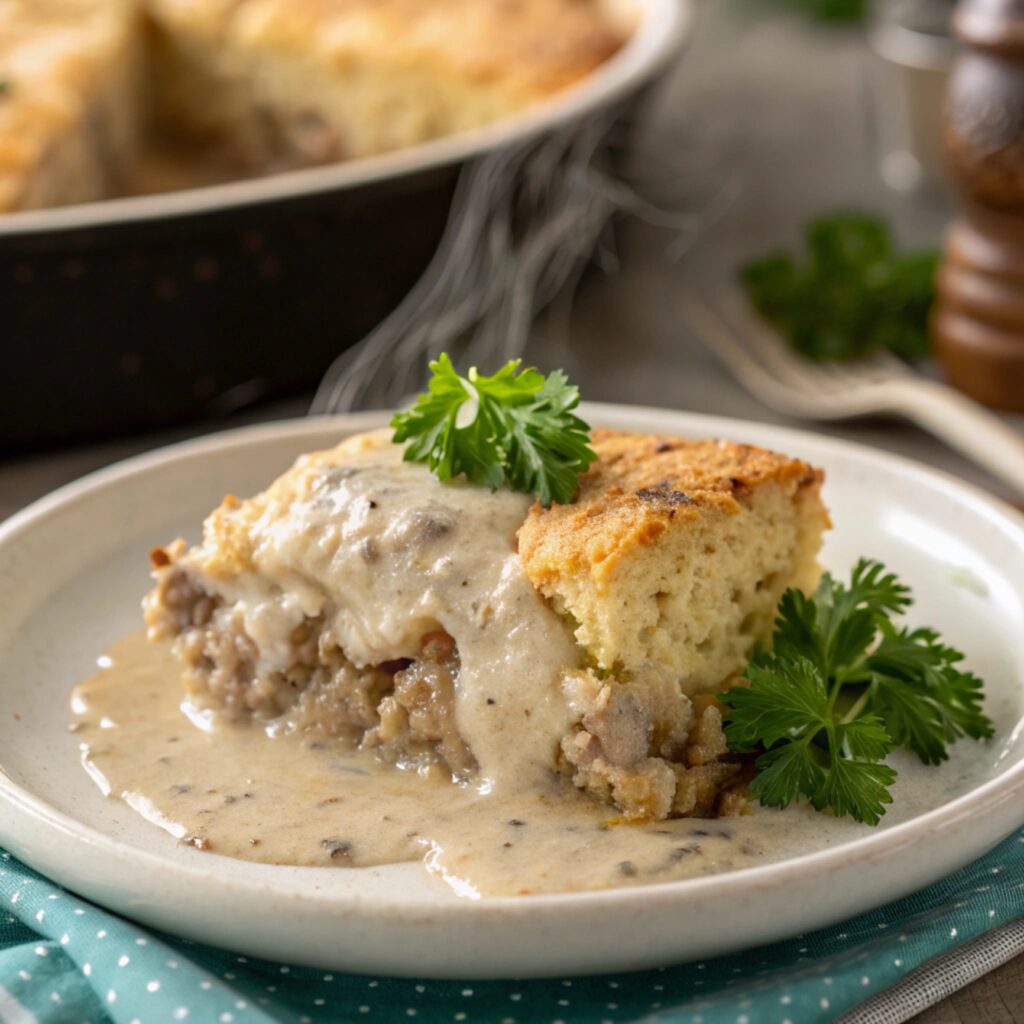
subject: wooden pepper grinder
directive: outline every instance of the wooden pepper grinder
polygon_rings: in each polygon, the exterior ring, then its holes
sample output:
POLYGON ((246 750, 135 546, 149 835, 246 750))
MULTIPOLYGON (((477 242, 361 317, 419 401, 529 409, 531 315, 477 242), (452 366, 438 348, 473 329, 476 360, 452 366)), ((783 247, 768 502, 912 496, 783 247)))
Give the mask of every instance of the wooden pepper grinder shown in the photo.
POLYGON ((952 71, 947 100, 944 143, 962 203, 961 213, 947 234, 937 279, 937 297, 931 322, 932 344, 948 380, 982 403, 1024 413, 1024 0, 960 0, 954 15, 954 32, 964 44, 952 71))

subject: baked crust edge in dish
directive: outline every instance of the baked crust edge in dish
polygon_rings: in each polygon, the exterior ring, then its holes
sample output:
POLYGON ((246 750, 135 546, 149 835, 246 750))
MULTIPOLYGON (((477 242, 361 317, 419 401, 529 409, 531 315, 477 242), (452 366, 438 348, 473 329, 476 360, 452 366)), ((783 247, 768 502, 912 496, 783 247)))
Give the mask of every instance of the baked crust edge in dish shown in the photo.
POLYGON ((547 98, 590 74, 624 44, 632 29, 616 6, 600 0, 524 0, 514 5, 468 0, 356 0, 11 0, 0 11, 0 213, 103 199, 165 181, 164 187, 185 187, 191 159, 197 184, 376 155, 494 122, 547 98), (182 152, 170 158, 167 140, 177 141, 182 152))

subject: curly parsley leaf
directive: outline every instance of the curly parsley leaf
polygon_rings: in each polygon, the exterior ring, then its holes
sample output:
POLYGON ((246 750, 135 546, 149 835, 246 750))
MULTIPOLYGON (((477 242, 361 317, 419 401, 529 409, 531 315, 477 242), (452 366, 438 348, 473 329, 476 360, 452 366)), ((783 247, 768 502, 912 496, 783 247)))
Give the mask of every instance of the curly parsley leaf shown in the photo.
POLYGON ((766 655, 755 660, 746 670, 750 686, 733 688, 722 698, 729 702, 726 735, 733 749, 748 749, 759 744, 766 749, 755 762, 760 772, 751 783, 751 794, 767 805, 783 807, 803 795, 819 810, 829 805, 836 814, 850 814, 862 822, 877 823, 889 798, 887 787, 895 778, 894 770, 878 762, 890 752, 894 744, 878 718, 869 715, 845 723, 835 717, 829 688, 818 666, 807 658, 766 655))
POLYGON ((887 615, 902 613, 910 603, 909 590, 879 563, 861 558, 853 569, 849 588, 838 582, 828 573, 824 574, 814 595, 809 599, 800 590, 788 589, 781 599, 773 644, 775 651, 781 655, 804 655, 815 663, 826 677, 832 674, 835 666, 850 663, 873 639, 878 625, 887 615))
POLYGON ((802 257, 781 250, 742 266, 739 276, 752 306, 785 336, 795 349, 811 359, 824 360, 855 358, 883 348, 907 358, 923 357, 928 352, 927 323, 933 299, 937 252, 900 253, 896 249, 882 220, 864 214, 840 212, 815 219, 805 228, 806 256, 802 257))
POLYGON ((734 687, 719 697, 725 705, 726 735, 731 750, 760 750, 750 793, 766 805, 782 807, 803 796, 815 807, 876 825, 885 811, 897 773, 882 761, 895 747, 906 747, 928 765, 946 760, 948 745, 963 736, 981 739, 992 735, 992 724, 982 711, 982 682, 961 668, 962 653, 943 643, 933 629, 898 627, 891 619, 911 605, 911 591, 879 562, 861 559, 854 568, 848 585, 826 573, 812 598, 791 588, 781 598, 771 653, 758 656, 745 669, 747 685, 734 687))
POLYGON ((808 745, 804 743, 791 742, 778 745, 761 755, 756 762, 759 771, 750 786, 751 795, 767 806, 784 807, 803 795, 812 798, 822 790, 826 772, 818 762, 808 745))
POLYGON ((411 410, 397 414, 391 421, 394 442, 406 442, 405 460, 426 463, 439 479, 446 482, 460 475, 494 489, 505 483, 515 490, 536 495, 546 508, 553 502, 568 503, 576 493, 578 478, 596 457, 589 444, 589 426, 572 412, 579 405, 579 393, 560 370, 545 376, 532 368, 520 369, 521 361, 510 361, 495 374, 484 377, 473 367, 465 377, 458 374, 446 353, 430 364, 432 374, 427 393, 420 396, 411 410))
POLYGON ((912 751, 926 764, 937 764, 948 758, 947 745, 964 736, 980 739, 992 736, 992 724, 982 711, 983 683, 976 676, 959 668, 964 655, 941 642, 934 630, 898 628, 885 621, 881 626, 882 636, 876 648, 864 661, 870 676, 866 708, 883 717, 895 742, 912 751))
POLYGON ((895 770, 881 762, 855 759, 840 754, 833 757, 822 786, 812 802, 817 810, 829 807, 836 816, 849 816, 858 821, 875 826, 884 814, 886 805, 893 801, 889 788, 898 776, 895 770))
POLYGON ((727 736, 733 749, 749 749, 761 743, 768 749, 778 742, 804 736, 810 728, 816 730, 824 727, 828 714, 828 692, 816 667, 810 660, 798 656, 792 659, 785 659, 773 654, 760 655, 747 667, 746 677, 751 685, 737 687, 728 691, 730 709, 727 736))

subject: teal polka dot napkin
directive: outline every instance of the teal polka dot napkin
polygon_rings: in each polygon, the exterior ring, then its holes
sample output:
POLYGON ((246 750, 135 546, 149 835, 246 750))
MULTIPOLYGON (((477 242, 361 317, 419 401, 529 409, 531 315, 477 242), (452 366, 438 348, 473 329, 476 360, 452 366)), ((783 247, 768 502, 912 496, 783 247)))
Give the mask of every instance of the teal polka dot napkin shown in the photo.
POLYGON ((640 973, 537 981, 461 982, 375 978, 264 962, 146 931, 63 890, 4 853, 0 853, 0 1020, 5 1024, 157 1024, 185 1021, 206 1024, 340 1024, 404 1020, 414 1024, 497 1021, 503 1024, 625 1022, 688 1024, 814 1024, 831 1021, 934 957, 1004 923, 1024 916, 1024 829, 982 859, 949 878, 899 902, 828 929, 733 956, 640 973))

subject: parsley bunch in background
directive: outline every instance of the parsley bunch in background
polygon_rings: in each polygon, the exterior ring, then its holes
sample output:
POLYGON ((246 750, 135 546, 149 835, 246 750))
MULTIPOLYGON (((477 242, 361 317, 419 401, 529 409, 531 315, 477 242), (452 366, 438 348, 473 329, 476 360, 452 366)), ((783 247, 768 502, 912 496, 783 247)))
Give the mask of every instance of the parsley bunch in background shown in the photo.
POLYGON ((931 766, 947 759, 947 746, 962 736, 980 739, 992 735, 992 724, 982 711, 982 682, 961 668, 962 653, 943 643, 933 629, 898 626, 892 619, 911 604, 910 590, 878 562, 862 559, 854 568, 848 587, 825 573, 813 598, 791 588, 781 598, 772 652, 755 657, 744 673, 750 686, 735 686, 719 697, 727 706, 725 735, 732 750, 761 749, 750 793, 765 805, 782 807, 803 796, 814 806, 873 825, 883 816, 897 772, 882 761, 894 748, 903 747, 931 766))
POLYGON ((885 224, 877 218, 855 213, 841 213, 815 219, 805 227, 806 255, 803 259, 786 252, 774 253, 743 266, 740 277, 752 306, 782 333, 797 350, 809 358, 821 360, 854 358, 883 348, 910 359, 928 354, 927 321, 933 299, 937 254, 931 251, 903 254, 896 251, 885 224))
POLYGON ((789 5, 804 11, 816 18, 829 21, 857 21, 862 20, 866 12, 866 0, 789 0, 789 5))
POLYGON ((572 412, 579 404, 579 392, 559 369, 545 377, 533 368, 520 369, 521 360, 510 361, 495 374, 485 377, 472 367, 467 376, 459 376, 446 353, 429 365, 432 372, 428 393, 420 395, 414 407, 393 417, 394 442, 407 442, 405 461, 425 462, 439 479, 445 482, 463 473, 472 482, 495 488, 505 484, 516 490, 535 495, 546 508, 554 501, 567 504, 576 494, 578 478, 596 457, 589 445, 589 426, 572 412))

